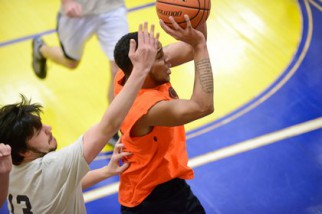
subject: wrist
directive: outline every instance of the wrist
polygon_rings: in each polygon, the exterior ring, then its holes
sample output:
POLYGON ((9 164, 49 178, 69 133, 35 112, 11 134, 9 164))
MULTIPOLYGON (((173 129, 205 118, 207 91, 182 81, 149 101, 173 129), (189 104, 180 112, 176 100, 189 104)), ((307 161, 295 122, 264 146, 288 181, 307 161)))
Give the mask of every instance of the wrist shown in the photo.
POLYGON ((193 50, 196 52, 200 51, 207 50, 207 45, 205 41, 203 42, 201 42, 197 44, 194 46, 193 45, 193 50))
POLYGON ((130 76, 132 76, 136 78, 134 79, 138 79, 142 78, 145 79, 146 75, 149 73, 150 69, 148 69, 145 67, 138 66, 136 67, 134 66, 133 68, 130 76))
POLYGON ((101 173, 103 178, 105 179, 109 178, 113 176, 113 174, 109 168, 108 166, 103 166, 105 167, 101 168, 101 173))
POLYGON ((11 170, 7 169, 9 170, 1 171, 0 172, 1 177, 5 176, 9 176, 11 170))

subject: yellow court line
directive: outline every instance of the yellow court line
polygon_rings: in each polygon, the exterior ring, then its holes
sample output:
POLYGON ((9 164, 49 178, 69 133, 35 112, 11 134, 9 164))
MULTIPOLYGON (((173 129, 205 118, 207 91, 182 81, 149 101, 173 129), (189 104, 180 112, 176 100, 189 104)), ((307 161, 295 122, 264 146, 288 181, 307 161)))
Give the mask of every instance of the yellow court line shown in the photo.
MULTIPOLYGON (((225 158, 229 157, 248 151, 264 146, 275 143, 285 139, 299 135, 322 128, 322 117, 302 123, 271 133, 252 139, 242 142, 217 150, 199 156, 194 158, 190 159, 188 165, 193 168, 194 168, 225 158)), ((84 198, 85 202, 89 202, 104 197, 111 195, 118 192, 119 182, 118 182, 99 188, 84 193, 84 198)))

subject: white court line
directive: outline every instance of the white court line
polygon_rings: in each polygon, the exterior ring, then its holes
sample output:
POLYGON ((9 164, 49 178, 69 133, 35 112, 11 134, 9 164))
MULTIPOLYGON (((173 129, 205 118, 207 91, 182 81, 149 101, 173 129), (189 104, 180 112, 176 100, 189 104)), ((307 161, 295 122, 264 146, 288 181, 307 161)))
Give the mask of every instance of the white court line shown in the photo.
POLYGON ((118 192, 119 184, 119 182, 115 182, 115 183, 110 184, 106 186, 89 191, 83 194, 85 203, 89 202, 105 197, 113 194, 118 192))
MULTIPOLYGON (((252 139, 245 141, 220 149, 199 156, 194 158, 190 159, 188 165, 193 168, 194 168, 210 163, 214 161, 233 156, 240 153, 245 152, 267 145, 278 142, 282 140, 302 134, 315 130, 322 128, 322 117, 302 123, 274 132, 252 139)), ((111 195, 118 192, 119 182, 118 182, 99 188, 84 193, 84 198, 85 202, 89 202, 104 197, 111 195)))
MULTIPOLYGON (((313 0, 309 0, 310 3, 314 6, 321 11, 322 11, 322 6, 321 6, 316 2, 313 0)), ((319 1, 322 2, 321 0, 319 1)))
POLYGON ((292 137, 305 133, 318 129, 322 128, 322 117, 316 119, 296 125, 287 128, 255 138, 239 143, 211 152, 205 154, 192 159, 188 162, 189 166, 193 168, 218 160, 245 152, 267 145, 292 137))

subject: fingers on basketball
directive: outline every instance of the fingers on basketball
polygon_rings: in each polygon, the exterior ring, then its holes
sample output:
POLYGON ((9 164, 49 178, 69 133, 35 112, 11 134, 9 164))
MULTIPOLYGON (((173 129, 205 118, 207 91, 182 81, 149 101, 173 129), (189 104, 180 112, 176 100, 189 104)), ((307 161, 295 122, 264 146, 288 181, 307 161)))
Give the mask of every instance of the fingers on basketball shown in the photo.
POLYGON ((182 28, 186 28, 187 23, 184 17, 185 13, 189 16, 191 24, 193 28, 197 28, 201 24, 205 22, 209 16, 210 11, 211 7, 211 0, 196 0, 192 1, 184 0, 157 0, 156 5, 156 11, 159 19, 163 20, 165 24, 172 28, 172 24, 170 20, 169 21, 169 16, 173 16, 175 20, 182 28))

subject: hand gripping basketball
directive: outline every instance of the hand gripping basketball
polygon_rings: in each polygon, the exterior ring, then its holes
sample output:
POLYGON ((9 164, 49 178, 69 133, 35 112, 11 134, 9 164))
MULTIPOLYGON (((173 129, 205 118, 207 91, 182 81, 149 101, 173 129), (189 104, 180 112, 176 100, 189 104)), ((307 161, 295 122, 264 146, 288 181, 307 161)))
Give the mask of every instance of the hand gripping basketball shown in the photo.
POLYGON ((156 9, 158 17, 163 20, 165 24, 172 28, 173 28, 171 21, 169 19, 170 16, 174 17, 175 21, 183 28, 186 28, 186 22, 184 18, 185 13, 190 17, 191 24, 193 28, 197 28, 200 25, 204 23, 207 19, 209 15, 211 7, 211 0, 157 0, 156 5, 156 9))

